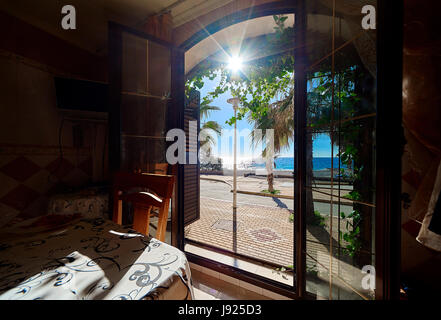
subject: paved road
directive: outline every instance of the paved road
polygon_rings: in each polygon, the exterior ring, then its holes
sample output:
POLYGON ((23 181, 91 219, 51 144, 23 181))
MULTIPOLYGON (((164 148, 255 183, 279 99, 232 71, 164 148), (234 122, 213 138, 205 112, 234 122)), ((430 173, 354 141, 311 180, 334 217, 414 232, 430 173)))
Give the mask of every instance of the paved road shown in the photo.
MULTIPOLYGON (((229 191, 231 190, 230 186, 224 183, 211 181, 201 180, 200 183, 200 193, 201 197, 230 201, 233 201, 233 194, 229 191)), ((238 204, 242 203, 247 204, 252 204, 273 207, 279 207, 293 210, 294 204, 294 200, 274 198, 241 194, 237 194, 237 200, 238 204)), ((318 202, 314 203, 315 210, 317 210, 323 215, 330 215, 330 204, 318 202)), ((340 212, 350 213, 352 210, 352 206, 342 205, 340 207, 340 212)), ((333 204, 333 215, 337 216, 339 211, 338 204, 333 204)))

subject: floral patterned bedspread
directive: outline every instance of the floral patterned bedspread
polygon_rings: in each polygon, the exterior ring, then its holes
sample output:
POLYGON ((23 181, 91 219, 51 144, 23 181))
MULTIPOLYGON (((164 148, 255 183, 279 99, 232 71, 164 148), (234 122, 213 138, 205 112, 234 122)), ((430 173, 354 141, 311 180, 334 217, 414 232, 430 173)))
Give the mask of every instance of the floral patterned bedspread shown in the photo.
POLYGON ((45 216, 30 220, 0 232, 0 299, 123 299, 133 300, 144 299, 193 299, 193 292, 191 285, 189 264, 183 252, 158 240, 137 233, 129 228, 118 225, 109 220, 101 218, 85 219, 78 214, 68 215, 53 215, 45 216))

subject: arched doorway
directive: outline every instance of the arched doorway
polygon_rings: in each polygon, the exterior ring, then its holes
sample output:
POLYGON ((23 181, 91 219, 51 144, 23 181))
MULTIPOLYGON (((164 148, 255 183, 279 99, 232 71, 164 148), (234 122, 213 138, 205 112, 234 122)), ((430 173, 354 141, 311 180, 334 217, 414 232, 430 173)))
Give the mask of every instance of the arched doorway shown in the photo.
MULTIPOLYGON (((292 263, 275 263, 258 246, 253 255, 252 250, 240 250, 237 242, 246 238, 245 233, 239 236, 241 225, 249 233, 252 222, 240 221, 234 215, 229 219, 220 215, 207 219, 205 234, 215 234, 215 228, 232 233, 226 244, 220 244, 219 235, 209 239, 199 236, 188 227, 183 232, 190 247, 198 247, 192 252, 186 250, 194 261, 219 271, 234 275, 281 293, 297 297, 310 293, 330 299, 372 299, 375 294, 373 287, 363 287, 363 267, 374 265, 376 260, 375 219, 377 206, 375 190, 376 164, 376 144, 375 135, 377 108, 374 96, 376 92, 376 30, 362 30, 362 6, 376 5, 376 1, 360 1, 354 6, 347 2, 312 1, 305 5, 267 5, 239 11, 204 27, 181 45, 185 50, 185 74, 190 78, 202 68, 215 68, 225 62, 225 57, 232 56, 230 38, 238 38, 242 45, 248 34, 240 29, 251 24, 254 38, 266 38, 270 32, 264 27, 276 15, 292 16, 294 28, 291 46, 283 53, 276 51, 246 60, 251 63, 290 52, 295 59, 293 71, 295 78, 293 104, 300 107, 292 118, 296 133, 292 143, 294 176, 291 201, 293 211, 291 243, 289 258, 292 263), (265 277, 266 266, 272 262, 273 273, 282 274, 281 278, 290 279, 284 283, 273 276, 265 277), (252 268, 241 267, 237 264, 245 265, 251 261, 252 268), (291 272, 291 279, 285 272, 291 272)), ((260 227, 250 231, 266 232, 275 244, 283 237, 277 229, 260 227)), ((241 189, 254 205, 261 190, 248 190, 241 189)), ((205 210, 221 207, 221 202, 210 202, 205 205, 205 210)), ((285 198, 272 195, 276 203, 283 207, 285 198)), ((278 258, 284 253, 272 248, 273 256, 278 258)), ((194 223, 194 229, 203 230, 203 223, 194 223)), ((214 193, 221 194, 221 189, 212 187, 214 193)), ((211 187, 204 183, 204 193, 211 187)), ((241 246, 246 247, 246 240, 241 246)))

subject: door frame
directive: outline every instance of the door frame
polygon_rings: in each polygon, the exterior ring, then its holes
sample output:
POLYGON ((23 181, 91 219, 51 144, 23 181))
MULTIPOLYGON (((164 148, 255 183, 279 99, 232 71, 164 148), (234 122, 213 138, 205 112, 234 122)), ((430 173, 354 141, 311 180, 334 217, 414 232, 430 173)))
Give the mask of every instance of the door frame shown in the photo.
MULTIPOLYGON (((377 80, 377 128, 376 191, 375 236, 376 300, 399 299, 399 282, 401 242, 400 238, 401 190, 401 159, 403 142, 402 115, 402 36, 402 22, 403 4, 384 0, 377 0, 378 21, 377 30, 377 65, 378 69, 377 80), (388 82, 388 90, 386 93, 386 84, 388 82)), ((295 119, 296 133, 295 153, 297 154, 295 166, 298 171, 295 186, 295 198, 294 209, 300 213, 295 221, 294 255, 296 270, 295 292, 290 290, 263 277, 198 256, 186 252, 190 261, 290 297, 304 299, 313 298, 306 291, 306 229, 304 211, 305 195, 302 189, 306 166, 306 151, 304 133, 296 131, 305 126, 306 118, 306 74, 302 71, 301 64, 296 63, 296 72, 301 81, 295 100, 299 111, 295 119)), ((270 3, 237 11, 210 24, 190 37, 179 46, 184 52, 211 35, 229 26, 246 20, 274 14, 294 13, 299 27, 296 32, 297 39, 304 39, 305 33, 300 30, 306 28, 307 15, 305 14, 306 0, 293 0, 270 3)), ((182 251, 185 240, 182 222, 180 245, 182 251)), ((297 50, 297 59, 301 60, 302 50, 297 50)), ((182 210, 182 203, 178 203, 179 210, 182 210)))
POLYGON ((401 246, 401 172, 402 168, 401 161, 405 144, 404 131, 402 124, 402 104, 403 60, 403 40, 404 6, 403 1, 396 1, 378 0, 377 18, 378 22, 377 35, 377 114, 377 155, 376 194, 377 206, 375 218, 376 288, 376 300, 400 300, 401 246))
MULTIPOLYGON (((303 281, 304 277, 301 271, 305 269, 304 267, 298 268, 297 264, 301 254, 294 244, 294 264, 296 267, 293 286, 289 286, 247 271, 186 252, 189 261, 217 271, 227 275, 253 284, 294 299, 302 298, 304 290, 300 290, 299 281, 303 281)), ((201 41, 207 38, 211 35, 229 26, 251 19, 279 14, 296 14, 298 8, 304 12, 301 8, 303 1, 298 1, 297 6, 295 1, 287 1, 285 0, 258 6, 237 11, 218 20, 210 24, 203 29, 198 31, 185 41, 179 47, 185 52, 201 41)), ((302 247, 306 247, 302 240, 306 238, 306 233, 299 219, 295 219, 293 224, 295 239, 295 244, 300 242, 302 247), (305 237, 301 236, 305 233, 305 237)), ((181 250, 184 251, 185 238, 180 241, 182 244, 181 250)), ((227 253, 220 249, 209 248, 220 253, 227 253)), ((180 212, 182 212, 182 204, 180 204, 180 212)), ((184 235, 183 229, 180 234, 184 235)), ((306 265, 306 258, 304 262, 306 265)))

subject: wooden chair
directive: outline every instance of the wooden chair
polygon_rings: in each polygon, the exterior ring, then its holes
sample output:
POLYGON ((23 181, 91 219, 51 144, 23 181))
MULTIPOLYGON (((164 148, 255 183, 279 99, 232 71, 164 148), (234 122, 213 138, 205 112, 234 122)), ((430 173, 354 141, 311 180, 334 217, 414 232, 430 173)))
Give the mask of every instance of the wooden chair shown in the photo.
POLYGON ((150 218, 152 214, 152 208, 158 207, 158 225, 156 234, 156 238, 161 241, 165 241, 165 237, 168 215, 170 200, 172 196, 174 183, 174 176, 168 175, 150 174, 128 173, 118 172, 114 175, 113 184, 113 220, 115 223, 122 224, 122 202, 125 201, 132 203, 134 210, 133 228, 138 232, 149 235, 149 228, 150 218), (139 188, 146 188, 155 193, 146 192, 132 191, 139 188))

